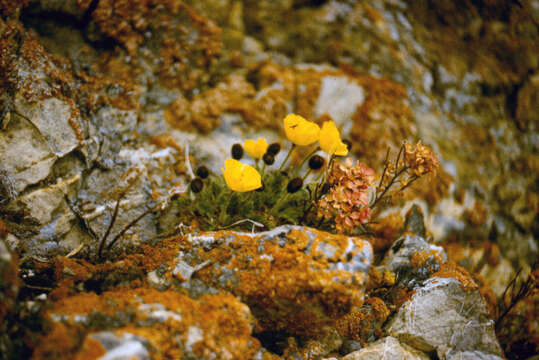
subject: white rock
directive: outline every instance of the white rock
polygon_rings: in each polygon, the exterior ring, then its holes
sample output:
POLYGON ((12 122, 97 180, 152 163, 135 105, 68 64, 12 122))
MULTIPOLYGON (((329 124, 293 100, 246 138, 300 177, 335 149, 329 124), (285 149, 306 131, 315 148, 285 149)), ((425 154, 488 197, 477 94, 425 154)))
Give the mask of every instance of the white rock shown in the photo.
MULTIPOLYGON (((64 101, 54 98, 45 99, 35 103, 27 103, 22 97, 22 95, 17 95, 15 102, 17 111, 31 121, 45 139, 50 148, 57 156, 62 157, 76 148, 80 144, 76 134, 71 124, 70 120, 80 124, 80 118, 72 113, 72 108, 64 101)), ((31 141, 28 138, 26 142, 31 141)))
POLYGON ((397 339, 389 336, 370 344, 366 347, 362 349, 349 354, 342 358, 342 360, 400 360, 404 359, 409 360, 428 360, 429 358, 426 354, 410 347, 405 344, 401 344, 397 339))
POLYGON ((55 155, 50 149, 43 137, 32 123, 21 117, 14 115, 11 119, 6 129, 0 131, 0 167, 8 176, 15 192, 19 193, 25 189, 28 185, 34 184, 42 180, 48 176, 56 159, 55 155))
POLYGON ((322 79, 320 94, 314 109, 315 116, 318 117, 326 113, 330 115, 338 126, 345 126, 343 130, 344 134, 348 133, 345 125, 348 121, 351 125, 350 118, 356 111, 358 106, 363 104, 365 97, 364 91, 362 87, 343 76, 327 76, 322 79))
POLYGON ((456 279, 435 277, 427 280, 422 288, 417 289, 411 299, 403 305, 387 327, 387 333, 416 348, 426 352, 436 351, 440 359, 446 359, 450 353, 455 352, 477 351, 486 354, 501 356, 502 352, 497 340, 494 330, 494 322, 488 318, 488 312, 478 289, 464 290, 461 283, 456 279))

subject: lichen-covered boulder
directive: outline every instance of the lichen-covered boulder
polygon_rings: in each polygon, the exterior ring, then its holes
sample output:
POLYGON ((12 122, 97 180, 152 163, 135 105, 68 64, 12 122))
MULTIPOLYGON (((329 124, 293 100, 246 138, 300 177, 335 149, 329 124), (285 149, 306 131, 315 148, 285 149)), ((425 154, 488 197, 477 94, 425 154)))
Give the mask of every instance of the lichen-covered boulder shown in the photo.
POLYGON ((422 237, 414 234, 406 233, 395 241, 385 256, 381 264, 385 268, 392 270, 397 275, 397 279, 400 284, 405 286, 412 287, 429 277, 430 275, 439 270, 441 264, 446 261, 446 255, 444 249, 428 242, 422 237))
POLYGON ((33 359, 76 359, 91 358, 114 359, 186 358, 193 359, 251 359, 260 349, 259 341, 252 337, 253 319, 248 307, 229 294, 225 293, 202 295, 196 300, 190 298, 180 291, 168 290, 163 292, 145 288, 137 288, 106 292, 99 295, 92 293, 84 293, 56 300, 45 314, 46 330, 33 353, 33 359))
POLYGON ((416 348, 426 352, 436 351, 440 359, 448 359, 456 353, 467 352, 477 352, 486 355, 501 356, 502 352, 494 331, 494 322, 489 318, 486 306, 478 290, 469 284, 463 283, 455 278, 435 276, 429 279, 420 287, 416 289, 410 300, 403 304, 396 315, 386 327, 388 334, 416 348))
POLYGON ((227 290, 248 304, 257 320, 257 330, 284 330, 292 334, 315 334, 354 307, 360 307, 363 301, 364 287, 373 257, 372 248, 369 242, 358 237, 335 235, 305 227, 285 225, 266 232, 252 234, 229 231, 221 231, 188 236, 190 249, 180 252, 173 272, 178 282, 186 281, 194 277, 213 287, 227 290))

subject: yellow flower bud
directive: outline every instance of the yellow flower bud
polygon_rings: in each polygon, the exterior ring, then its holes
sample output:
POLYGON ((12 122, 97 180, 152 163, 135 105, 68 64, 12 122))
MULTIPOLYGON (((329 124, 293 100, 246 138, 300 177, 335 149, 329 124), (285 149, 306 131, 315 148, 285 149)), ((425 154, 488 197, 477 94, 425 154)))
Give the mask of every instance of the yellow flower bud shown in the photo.
POLYGON ((296 145, 303 146, 309 145, 317 141, 319 137, 320 129, 316 123, 308 121, 301 116, 293 114, 288 114, 284 119, 284 128, 287 138, 296 145))
POLYGON ((339 131, 332 120, 324 122, 320 131, 320 137, 319 141, 320 147, 323 151, 331 155, 346 156, 348 153, 348 148, 345 143, 342 142, 339 131))
POLYGON ((238 192, 246 192, 258 189, 258 188, 262 187, 261 177, 257 170, 253 167, 242 163, 239 161, 232 159, 225 160, 225 167, 222 171, 227 185, 231 190, 238 192))
POLYGON ((268 147, 268 145, 265 139, 266 138, 260 138, 255 142, 254 140, 250 140, 250 139, 245 141, 244 146, 245 151, 253 158, 256 159, 261 159, 266 152, 268 147))

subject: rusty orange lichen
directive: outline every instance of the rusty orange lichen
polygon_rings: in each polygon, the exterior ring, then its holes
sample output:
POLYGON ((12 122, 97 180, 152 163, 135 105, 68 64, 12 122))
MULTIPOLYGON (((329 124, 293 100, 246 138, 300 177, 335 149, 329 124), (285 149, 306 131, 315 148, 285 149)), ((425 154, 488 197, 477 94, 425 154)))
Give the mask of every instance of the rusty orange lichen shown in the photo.
POLYGON ((237 112, 245 115, 251 111, 252 103, 252 99, 255 94, 254 87, 244 79, 238 76, 228 76, 224 82, 220 83, 217 87, 209 89, 195 96, 189 101, 182 96, 176 99, 164 112, 164 117, 171 126, 185 130, 192 130, 196 129, 204 133, 208 133, 219 125, 219 116, 224 112, 237 112))
MULTIPOLYGON (((414 253, 410 261, 411 265, 415 268, 418 269, 426 265, 427 261, 433 258, 438 264, 442 264, 443 260, 439 252, 435 250, 421 250, 423 251, 418 251, 414 253)), ((429 272, 434 272, 434 267, 433 269, 434 264, 428 266, 429 272)))
POLYGON ((485 223, 488 214, 487 210, 481 201, 475 201, 471 209, 466 209, 464 213, 464 218, 468 224, 474 227, 478 227, 485 223))
POLYGON ((377 219, 376 223, 370 224, 370 228, 371 228, 375 236, 367 239, 372 244, 374 252, 383 252, 390 248, 404 224, 404 220, 402 216, 397 212, 393 212, 382 218, 377 219))
POLYGON ((364 345, 374 332, 380 328, 390 314, 390 311, 382 300, 375 297, 373 297, 366 300, 364 305, 361 309, 354 310, 337 321, 335 327, 341 336, 359 341, 364 345))
POLYGON ((78 330, 61 323, 55 323, 49 331, 45 331, 45 334, 41 336, 37 342, 36 341, 37 346, 32 355, 32 360, 73 359, 81 340, 81 335, 78 330))
MULTIPOLYGON (((158 359, 179 358, 183 356, 191 327, 195 327, 200 337, 193 345, 192 351, 200 358, 210 358, 214 356, 224 359, 250 359, 258 350, 260 345, 257 340, 250 335, 252 319, 247 306, 241 303, 232 295, 226 293, 203 295, 195 301, 179 291, 170 290, 161 292, 153 288, 140 288, 105 292, 99 295, 91 293, 80 294, 55 302, 48 311, 49 314, 64 315, 80 315, 103 314, 114 317, 118 313, 131 312, 136 318, 133 322, 115 330, 118 335, 125 332, 141 336, 147 339, 156 351, 151 358, 158 359), (163 322, 153 323, 151 327, 136 325, 137 320, 146 320, 146 313, 134 310, 141 304, 160 304, 168 310, 178 314, 182 320, 167 320, 163 322)), ((82 342, 86 334, 82 326, 69 319, 63 322, 49 321, 50 331, 41 339, 50 343, 38 343, 35 353, 34 359, 73 359, 76 352, 81 360, 88 358, 98 350, 87 347, 91 341, 88 337, 82 342), (57 347, 53 339, 63 342, 63 347, 57 347)))
POLYGON ((7 236, 9 232, 9 229, 7 225, 1 220, 0 221, 0 238, 5 239, 7 236))
POLYGON ((307 235, 294 231, 288 234, 287 246, 283 247, 270 241, 266 241, 262 251, 265 256, 261 256, 257 240, 247 235, 239 235, 232 232, 221 231, 214 235, 215 238, 234 236, 234 243, 240 243, 242 247, 222 245, 209 251, 202 251, 198 253, 201 262, 207 260, 213 264, 197 272, 197 276, 207 283, 217 286, 224 286, 216 282, 220 271, 227 269, 234 272, 234 280, 224 285, 226 290, 230 291, 251 305, 259 321, 258 326, 263 329, 286 329, 291 333, 305 334, 315 332, 324 324, 341 315, 353 306, 359 307, 362 302, 362 274, 353 274, 339 270, 329 270, 330 260, 320 256, 318 245, 323 238, 325 245, 330 244, 335 249, 334 260, 343 255, 348 243, 348 236, 330 236, 312 229, 316 236, 313 242, 310 255, 303 252, 307 242, 307 235), (305 312, 306 304, 310 310, 305 312))
POLYGON ((106 354, 106 350, 100 342, 90 337, 86 337, 83 342, 81 347, 77 354, 74 358, 74 360, 93 360, 101 358, 102 356, 106 354))
POLYGON ((458 280, 461 284, 462 288, 466 291, 470 291, 478 288, 477 284, 470 275, 467 270, 458 265, 452 261, 449 261, 441 265, 440 270, 432 274, 431 278, 435 277, 452 278, 458 280))
POLYGON ((400 147, 401 139, 415 138, 418 130, 414 124, 414 116, 406 101, 408 96, 405 88, 401 85, 389 80, 361 74, 349 67, 345 67, 344 70, 358 82, 366 91, 367 96, 364 102, 353 116, 354 124, 351 131, 351 136, 355 139, 353 151, 358 155, 374 163, 383 163, 387 147, 393 149, 395 153, 400 147))
MULTIPOLYGON (((131 56, 137 56, 140 46, 146 42, 157 48, 161 62, 157 71, 160 78, 168 87, 178 87, 185 91, 195 88, 205 76, 205 71, 215 60, 222 48, 221 35, 221 29, 210 20, 198 14, 189 5, 179 0, 167 0, 163 1, 151 0, 122 1, 112 0, 100 1, 92 14, 92 18, 102 33, 112 38, 124 47, 131 56), (151 39, 146 39, 143 35, 149 31, 153 34, 151 39), (197 34, 196 39, 192 39, 186 34, 197 34)), ((145 56, 144 52, 138 55, 145 56)))

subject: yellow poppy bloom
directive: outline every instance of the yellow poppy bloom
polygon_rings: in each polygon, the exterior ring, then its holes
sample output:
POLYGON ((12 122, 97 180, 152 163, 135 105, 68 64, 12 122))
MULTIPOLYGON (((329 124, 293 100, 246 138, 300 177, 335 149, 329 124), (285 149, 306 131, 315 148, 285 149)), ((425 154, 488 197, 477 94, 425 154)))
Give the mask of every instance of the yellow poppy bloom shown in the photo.
POLYGON ((335 125, 333 121, 327 121, 323 123, 322 128, 320 132, 320 136, 319 143, 321 149, 325 152, 331 155, 346 156, 348 153, 348 147, 342 142, 339 131, 335 125))
POLYGON ((260 138, 255 142, 254 140, 250 140, 250 139, 245 141, 244 146, 245 151, 253 158, 256 159, 261 159, 266 152, 268 147, 268 145, 265 138, 260 138))
POLYGON ((229 159, 225 161, 225 167, 222 171, 227 185, 231 190, 238 192, 248 192, 262 187, 261 177, 257 170, 253 167, 242 163, 234 159, 229 159))
POLYGON ((319 137, 320 129, 316 123, 308 121, 301 116, 293 114, 288 114, 284 119, 284 128, 287 138, 296 145, 303 146, 309 145, 317 141, 319 137))

